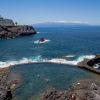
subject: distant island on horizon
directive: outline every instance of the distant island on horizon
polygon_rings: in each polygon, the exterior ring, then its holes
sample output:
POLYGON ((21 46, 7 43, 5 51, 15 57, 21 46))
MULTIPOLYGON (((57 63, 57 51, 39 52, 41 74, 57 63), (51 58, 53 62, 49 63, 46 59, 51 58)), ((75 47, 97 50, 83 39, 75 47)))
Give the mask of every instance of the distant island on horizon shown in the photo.
POLYGON ((57 21, 53 21, 55 22, 46 22, 34 23, 33 26, 36 27, 41 27, 39 26, 44 27, 59 27, 63 26, 64 27, 69 26, 70 27, 74 27, 87 26, 95 26, 100 27, 100 25, 93 25, 88 23, 76 22, 73 21, 71 22, 57 21))

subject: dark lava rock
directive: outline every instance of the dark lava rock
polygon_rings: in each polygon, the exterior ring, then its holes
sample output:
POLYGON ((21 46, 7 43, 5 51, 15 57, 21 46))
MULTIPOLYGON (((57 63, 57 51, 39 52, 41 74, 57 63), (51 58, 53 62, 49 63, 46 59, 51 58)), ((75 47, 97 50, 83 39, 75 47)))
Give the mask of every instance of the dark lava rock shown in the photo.
POLYGON ((68 92, 68 98, 69 98, 71 94, 75 94, 76 96, 76 100, 100 100, 100 79, 84 79, 86 80, 82 80, 75 82, 77 83, 74 83, 72 87, 68 92))
POLYGON ((88 79, 84 79, 86 80, 80 80, 74 83, 70 89, 63 91, 58 91, 55 89, 49 89, 44 93, 42 94, 40 100, 100 100, 100 79, 90 79, 92 80, 88 79))
POLYGON ((95 68, 96 64, 100 64, 100 54, 96 55, 96 57, 92 59, 83 59, 85 60, 79 63, 78 64, 77 66, 83 69, 84 69, 88 70, 97 74, 100 74, 100 70, 97 68, 95 68))
POLYGON ((44 93, 43 93, 40 99, 41 100, 67 100, 67 91, 61 92, 62 91, 58 91, 53 88, 50 89, 49 89, 44 93))
POLYGON ((25 25, 27 26, 23 25, 21 26, 0 26, 0 38, 15 38, 17 36, 27 36, 36 34, 36 33, 35 29, 31 26, 25 25))
POLYGON ((12 93, 10 88, 9 88, 6 93, 6 97, 5 95, 4 100, 11 100, 12 98, 12 93))
POLYGON ((13 96, 12 95, 12 91, 16 89, 18 83, 17 80, 13 80, 9 82, 7 81, 8 75, 8 74, 10 70, 9 68, 0 68, 0 100, 11 100, 13 96))
POLYGON ((7 38, 7 39, 11 38, 15 38, 17 36, 26 36, 36 34, 36 33, 35 29, 31 26, 27 25, 15 25, 13 21, 14 20, 9 19, 5 19, 1 17, 0 18, 0 38, 7 38))

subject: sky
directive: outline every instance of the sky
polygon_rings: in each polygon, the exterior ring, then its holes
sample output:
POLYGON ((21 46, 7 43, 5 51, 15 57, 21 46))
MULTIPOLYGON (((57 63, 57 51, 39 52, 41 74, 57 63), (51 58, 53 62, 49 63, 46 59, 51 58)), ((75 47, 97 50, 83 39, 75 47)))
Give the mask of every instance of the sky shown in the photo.
POLYGON ((31 24, 45 22, 61 21, 64 22, 79 22, 91 24, 96 25, 100 25, 100 0, 0 0, 0 15, 6 18, 10 18, 16 21, 20 24, 31 24))

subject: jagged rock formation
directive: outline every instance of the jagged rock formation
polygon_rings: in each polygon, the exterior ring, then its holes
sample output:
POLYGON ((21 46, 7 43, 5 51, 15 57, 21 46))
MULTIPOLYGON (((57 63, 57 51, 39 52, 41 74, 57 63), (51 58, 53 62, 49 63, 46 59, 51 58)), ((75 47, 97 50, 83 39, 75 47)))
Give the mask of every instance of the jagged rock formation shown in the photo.
POLYGON ((82 80, 75 82, 77 83, 74 83, 72 87, 68 92, 68 98, 70 98, 73 94, 77 97, 76 98, 75 100, 100 100, 100 79, 84 79, 86 80, 82 80))
POLYGON ((8 88, 7 85, 6 79, 7 77, 8 69, 4 68, 6 69, 2 68, 4 69, 0 69, 0 100, 4 100, 5 97, 6 99, 7 89, 8 88))
POLYGON ((9 81, 8 83, 8 80, 7 82, 8 74, 10 70, 9 68, 0 68, 0 100, 11 100, 13 98, 12 91, 17 87, 18 81, 17 80, 9 81))
POLYGON ((15 38, 17 36, 24 36, 36 34, 36 33, 35 29, 31 26, 27 25, 15 25, 13 21, 9 19, 0 18, 0 38, 15 38))
POLYGON ((96 57, 92 59, 84 59, 84 61, 80 62, 78 65, 78 67, 88 70, 95 73, 100 74, 100 70, 97 68, 95 68, 96 64, 100 64, 100 55, 98 55, 100 54, 96 55, 96 57))
POLYGON ((46 91, 46 92, 41 95, 40 100, 100 100, 100 79, 92 79, 94 80, 90 79, 92 80, 88 79, 84 79, 86 80, 80 80, 74 83, 70 89, 68 90, 62 91, 58 91, 55 89, 50 89, 46 91))
POLYGON ((67 100, 67 91, 57 91, 56 89, 52 88, 50 90, 49 88, 46 92, 41 95, 40 100, 67 100))

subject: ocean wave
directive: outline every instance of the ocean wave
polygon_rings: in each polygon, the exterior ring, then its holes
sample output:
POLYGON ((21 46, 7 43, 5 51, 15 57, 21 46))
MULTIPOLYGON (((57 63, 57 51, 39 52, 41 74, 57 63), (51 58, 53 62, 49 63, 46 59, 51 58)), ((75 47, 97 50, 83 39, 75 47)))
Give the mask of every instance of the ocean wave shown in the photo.
POLYGON ((62 64, 72 65, 76 65, 80 62, 81 62, 85 59, 91 59, 95 57, 94 55, 84 55, 82 56, 81 56, 74 60, 68 60, 61 58, 51 58, 53 59, 42 58, 42 56, 31 57, 27 58, 23 58, 19 60, 13 61, 8 61, 4 62, 0 61, 0 68, 3 68, 15 65, 25 64, 32 63, 45 63, 43 62, 47 63, 51 63, 62 64))
POLYGON ((42 42, 41 42, 38 40, 34 41, 35 44, 41 44, 46 43, 51 41, 47 39, 45 40, 42 42))
POLYGON ((59 58, 61 59, 57 58, 55 58, 48 61, 52 63, 65 64, 72 65, 76 65, 81 62, 85 59, 91 59, 95 57, 95 55, 84 55, 82 56, 81 56, 77 58, 74 60, 69 60, 63 59, 59 58))
POLYGON ((6 61, 4 62, 0 61, 0 68, 3 68, 15 65, 26 64, 30 63, 34 63, 43 62, 43 58, 42 60, 41 56, 35 56, 37 57, 24 58, 23 58, 19 60, 10 61, 6 61))

